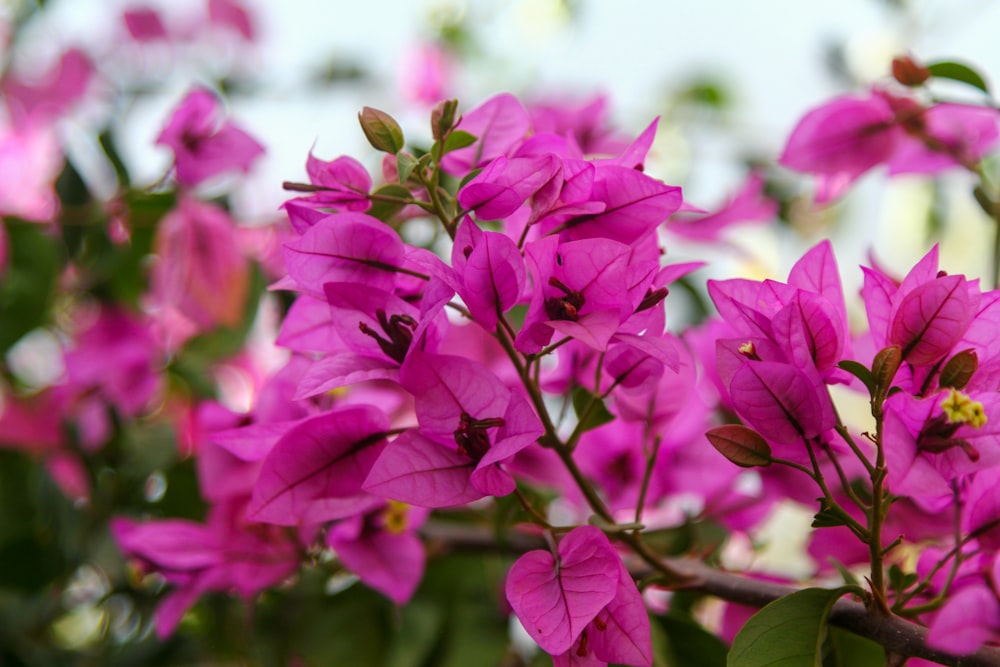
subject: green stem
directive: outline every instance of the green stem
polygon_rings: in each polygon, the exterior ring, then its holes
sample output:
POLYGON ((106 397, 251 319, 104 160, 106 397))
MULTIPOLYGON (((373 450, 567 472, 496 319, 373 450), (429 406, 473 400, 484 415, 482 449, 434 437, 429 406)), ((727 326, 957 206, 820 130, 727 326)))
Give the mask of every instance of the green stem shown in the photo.
MULTIPOLYGON (((641 519, 652 474, 662 440, 662 436, 657 436, 653 441, 653 446, 648 456, 637 502, 634 522, 637 524, 641 523, 641 519)), ((648 442, 648 429, 647 427, 646 439, 648 442)))

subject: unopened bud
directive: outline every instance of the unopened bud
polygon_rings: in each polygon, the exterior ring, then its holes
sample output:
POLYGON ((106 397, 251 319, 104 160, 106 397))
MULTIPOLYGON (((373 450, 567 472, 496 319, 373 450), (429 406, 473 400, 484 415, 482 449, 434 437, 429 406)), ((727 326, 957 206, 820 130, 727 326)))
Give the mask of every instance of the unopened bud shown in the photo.
POLYGON ((891 69, 893 78, 902 85, 913 87, 919 86, 926 82, 931 76, 931 72, 928 68, 921 65, 909 56, 901 56, 896 58, 892 62, 891 69))

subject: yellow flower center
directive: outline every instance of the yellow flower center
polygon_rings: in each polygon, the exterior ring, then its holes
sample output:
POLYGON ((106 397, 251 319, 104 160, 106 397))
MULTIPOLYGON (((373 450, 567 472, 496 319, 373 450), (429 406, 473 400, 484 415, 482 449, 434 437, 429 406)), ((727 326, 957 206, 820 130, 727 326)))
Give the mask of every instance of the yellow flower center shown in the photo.
POLYGON ((953 388, 949 390, 949 394, 941 404, 948 423, 954 424, 958 423, 967 424, 975 428, 981 428, 988 421, 981 402, 972 400, 968 395, 953 388))
POLYGON ((409 505, 400 501, 389 500, 383 515, 384 526, 387 531, 394 534, 399 534, 403 532, 407 529, 409 524, 408 517, 408 511, 409 505))

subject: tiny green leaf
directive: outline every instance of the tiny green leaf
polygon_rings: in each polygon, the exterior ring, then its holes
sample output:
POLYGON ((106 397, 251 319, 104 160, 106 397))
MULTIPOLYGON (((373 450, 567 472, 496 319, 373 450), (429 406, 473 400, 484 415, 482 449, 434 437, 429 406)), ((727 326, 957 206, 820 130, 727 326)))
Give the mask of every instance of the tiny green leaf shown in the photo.
POLYGON ((832 557, 827 557, 827 561, 831 563, 838 571, 844 581, 845 584, 849 585, 860 586, 860 583, 855 574, 848 569, 842 562, 831 556, 832 557))
POLYGON ((824 667, 882 667, 886 664, 884 649, 878 644, 870 640, 837 627, 830 626, 829 635, 824 648, 824 667))
POLYGON ((766 440, 759 433, 748 427, 738 424, 728 424, 711 429, 706 433, 706 437, 713 446, 731 462, 742 467, 768 467, 771 463, 771 450, 766 440))
POLYGON ((407 205, 413 199, 410 191, 401 184, 389 183, 376 188, 371 194, 371 207, 367 212, 367 214, 380 220, 387 222, 407 205))
POLYGON ((904 572, 898 565, 894 564, 890 566, 888 573, 890 589, 902 593, 915 584, 916 584, 919 578, 917 574, 904 572))
POLYGON ((902 362, 903 357, 901 347, 894 345, 885 348, 878 352, 873 360, 872 373, 875 383, 874 399, 881 399, 885 397, 902 362))
POLYGON ((939 378, 939 388, 953 388, 959 390, 963 389, 967 385, 978 368, 978 357, 974 349, 970 348, 962 351, 953 356, 942 369, 939 378))
POLYGON ((454 130, 449 133, 445 139, 442 151, 442 155, 468 146, 472 144, 477 140, 476 136, 462 130, 454 130))
POLYGON ((952 80, 964 83, 978 89, 987 94, 990 94, 989 86, 982 75, 970 66, 961 63, 950 61, 939 61, 929 64, 927 67, 933 77, 952 80))
POLYGON ((975 186, 973 192, 975 200, 986 214, 992 218, 996 216, 998 210, 998 206, 997 202, 993 201, 980 184, 975 186))
POLYGON ((726 663, 726 655, 727 651, 725 643, 696 622, 683 617, 679 614, 675 615, 668 614, 664 616, 653 616, 651 620, 663 633, 661 650, 659 652, 669 666, 703 667, 724 667, 726 663))
POLYGON ((397 160, 396 167, 397 165, 398 182, 405 185, 410 179, 414 170, 418 164, 418 160, 412 154, 401 152, 396 155, 397 160))
POLYGON ((359 114, 359 120, 363 131, 370 144, 378 150, 392 154, 398 153, 404 147, 404 138, 402 130, 396 121, 385 112, 366 106, 359 114))
POLYGON ((861 592, 857 587, 846 586, 835 589, 807 588, 781 598, 767 605, 749 619, 734 639, 727 661, 727 667, 821 667, 823 643, 827 636, 827 617, 835 602, 847 592, 861 592))
POLYGON ((573 391, 572 398, 573 406, 577 417, 580 421, 580 432, 586 432, 615 419, 601 399, 583 387, 578 387, 573 391))
POLYGON ((818 528, 843 526, 845 524, 843 519, 836 514, 826 509, 823 509, 816 513, 810 527, 818 528))
POLYGON ((439 141, 447 135, 449 131, 453 128, 456 120, 456 114, 458 103, 456 99, 441 101, 431 112, 431 123, 432 135, 435 141, 439 141))
POLYGON ((851 360, 842 360, 837 364, 841 369, 853 375, 865 385, 869 392, 870 397, 875 394, 875 379, 871 371, 861 363, 851 360))

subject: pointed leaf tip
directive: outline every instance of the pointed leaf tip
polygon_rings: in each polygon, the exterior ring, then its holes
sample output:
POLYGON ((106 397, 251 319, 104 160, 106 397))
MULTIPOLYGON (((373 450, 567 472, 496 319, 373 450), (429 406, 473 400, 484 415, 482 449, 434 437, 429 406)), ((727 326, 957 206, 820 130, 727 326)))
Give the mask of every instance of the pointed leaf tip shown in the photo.
POLYGON ((404 138, 402 130, 396 121, 388 113, 366 106, 359 114, 359 120, 363 131, 370 144, 378 150, 392 154, 398 153, 404 147, 404 138))
POLYGON ((733 463, 742 467, 768 467, 771 463, 771 449, 765 438, 751 428, 738 424, 729 424, 713 428, 705 434, 710 443, 724 456, 733 463))
POLYGON ((952 388, 960 390, 965 388, 978 368, 978 357, 976 351, 970 348, 955 354, 945 365, 942 369, 939 378, 939 388, 952 388))
POLYGON ((940 61, 926 65, 927 69, 934 78, 941 78, 948 79, 964 83, 980 90, 985 93, 990 94, 989 86, 983 76, 976 70, 964 64, 951 61, 940 61))

